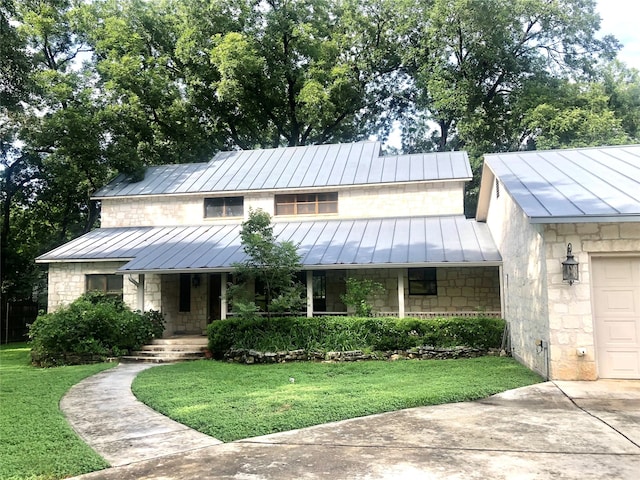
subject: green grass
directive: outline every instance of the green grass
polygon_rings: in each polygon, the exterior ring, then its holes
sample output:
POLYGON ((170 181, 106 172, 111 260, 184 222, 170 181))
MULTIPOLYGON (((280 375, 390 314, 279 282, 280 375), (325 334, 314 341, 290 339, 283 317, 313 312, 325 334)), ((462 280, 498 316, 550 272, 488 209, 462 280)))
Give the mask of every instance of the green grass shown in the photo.
POLYGON ((192 362, 154 368, 143 372, 134 381, 133 390, 138 398, 153 408, 184 424, 226 442, 244 438, 310 426, 328 422, 411 407, 477 399, 506 390, 539 382, 541 378, 510 358, 482 357, 473 359, 405 361, 389 362, 378 361, 347 363, 293 363, 270 365, 246 365, 207 361, 192 362))
POLYGON ((68 424, 59 408, 59 402, 69 388, 84 378, 111 367, 115 364, 100 364, 42 369, 29 366, 29 348, 23 343, 0 346, 0 479, 57 479, 89 472, 105 468, 109 465, 80 439, 68 424))

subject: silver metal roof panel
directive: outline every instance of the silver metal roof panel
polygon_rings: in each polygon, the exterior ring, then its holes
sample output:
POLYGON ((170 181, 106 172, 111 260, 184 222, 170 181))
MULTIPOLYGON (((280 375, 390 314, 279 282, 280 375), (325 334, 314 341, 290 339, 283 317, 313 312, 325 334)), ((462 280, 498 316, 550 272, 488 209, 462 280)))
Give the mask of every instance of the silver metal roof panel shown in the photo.
POLYGON ((172 165, 148 167, 143 181, 132 183, 122 174, 95 194, 95 198, 127 196, 200 193, 311 188, 419 181, 455 180, 468 181, 471 177, 471 170, 466 152, 451 152, 394 156, 380 156, 380 142, 360 142, 347 144, 320 145, 244 151, 220 152, 209 163, 172 165))
MULTIPOLYGON (((482 264, 488 262, 499 264, 501 258, 486 226, 460 216, 450 217, 414 217, 371 219, 335 220, 275 223, 274 230, 280 241, 291 241, 298 246, 303 265, 329 268, 343 266, 373 266, 445 264, 482 264)), ((243 260, 244 254, 239 237, 240 225, 212 225, 206 226, 103 228, 89 233, 39 257, 37 261, 41 263, 79 261, 129 260, 120 270, 124 272, 204 270, 231 270, 233 262, 243 260)))
POLYGON ((581 222, 598 221, 640 221, 640 145, 574 149, 568 150, 519 152, 485 155, 485 162, 533 223, 581 222))

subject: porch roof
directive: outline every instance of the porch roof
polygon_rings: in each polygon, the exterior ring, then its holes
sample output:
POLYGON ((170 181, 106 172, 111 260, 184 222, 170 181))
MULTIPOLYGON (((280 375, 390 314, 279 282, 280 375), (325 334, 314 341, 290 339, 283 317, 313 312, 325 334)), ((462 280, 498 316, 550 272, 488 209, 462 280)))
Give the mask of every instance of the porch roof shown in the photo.
MULTIPOLYGON (((297 245, 303 267, 314 267, 320 269, 407 266, 469 265, 500 265, 501 257, 486 225, 460 216, 429 216, 375 219, 332 220, 274 223, 274 232, 280 241, 291 241, 297 245)), ((38 257, 38 263, 109 261, 127 261, 119 270, 124 273, 200 271, 232 271, 234 263, 245 259, 239 236, 241 225, 100 228, 38 257)))

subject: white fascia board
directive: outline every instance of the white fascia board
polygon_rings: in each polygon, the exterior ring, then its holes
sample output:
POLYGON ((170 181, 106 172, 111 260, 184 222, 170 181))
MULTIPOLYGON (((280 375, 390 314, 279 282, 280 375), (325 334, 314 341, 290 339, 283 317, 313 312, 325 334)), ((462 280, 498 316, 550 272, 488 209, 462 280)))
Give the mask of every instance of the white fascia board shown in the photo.
MULTIPOLYGON (((302 265, 300 270, 345 270, 411 268, 434 267, 440 268, 455 267, 498 267, 502 265, 502 261, 489 261, 485 262, 449 262, 427 263, 397 264, 347 264, 325 265, 302 265)), ((163 274, 196 273, 216 273, 233 272, 233 267, 221 267, 219 268, 204 268, 182 269, 144 269, 128 270, 120 268, 118 272, 124 274, 142 274, 146 273, 163 274)))
POLYGON ((129 262, 135 259, 133 258, 82 258, 60 259, 44 259, 36 258, 35 263, 47 264, 52 263, 95 263, 102 262, 100 263, 109 262, 129 262))
POLYGON ((634 215, 623 214, 619 215, 604 215, 600 216, 596 215, 572 216, 561 216, 529 217, 529 222, 532 224, 538 224, 591 223, 618 223, 622 222, 626 223, 633 222, 640 222, 640 214, 634 215))

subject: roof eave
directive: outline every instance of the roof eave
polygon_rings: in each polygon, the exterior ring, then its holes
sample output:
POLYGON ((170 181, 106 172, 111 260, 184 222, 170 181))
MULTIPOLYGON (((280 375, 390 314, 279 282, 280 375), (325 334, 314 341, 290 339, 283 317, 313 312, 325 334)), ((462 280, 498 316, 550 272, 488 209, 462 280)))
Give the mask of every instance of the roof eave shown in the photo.
POLYGON ((48 259, 45 257, 39 257, 35 259, 35 263, 45 264, 54 263, 87 263, 102 262, 100 263, 109 262, 129 262, 133 260, 133 258, 78 258, 56 259, 48 259))
MULTIPOLYGON (((434 262, 430 263, 420 262, 413 263, 373 264, 343 264, 321 265, 316 264, 310 265, 302 265, 302 270, 339 270, 362 269, 375 269, 410 268, 433 267, 441 268, 462 267, 498 267, 502 265, 502 261, 490 260, 492 261, 458 262, 434 262)), ((234 267, 217 267, 215 268, 170 269, 130 269, 119 268, 118 272, 124 274, 168 274, 191 273, 228 273, 233 272, 234 267)))
POLYGON ((530 224, 554 224, 577 223, 597 223, 640 222, 640 214, 619 214, 617 215, 593 215, 571 216, 555 216, 533 217, 529 217, 530 224))

